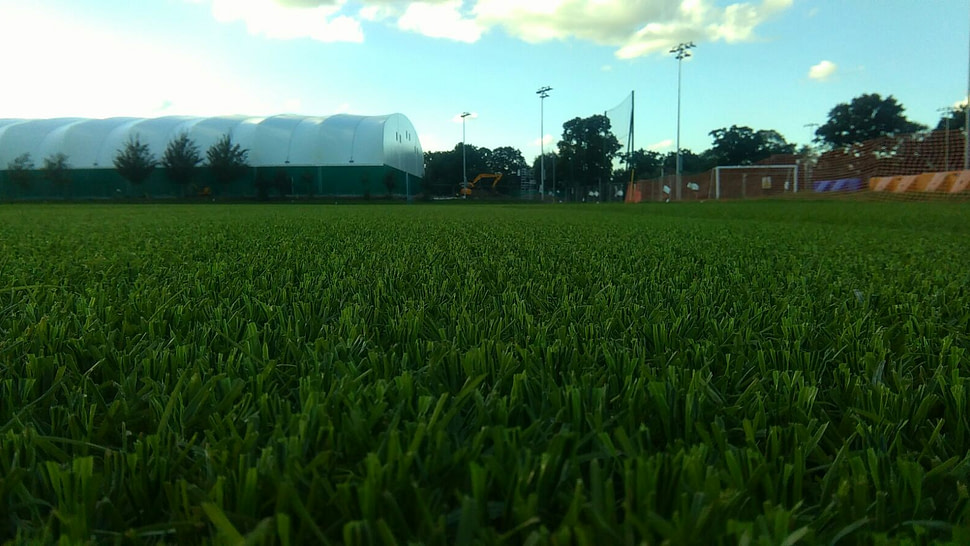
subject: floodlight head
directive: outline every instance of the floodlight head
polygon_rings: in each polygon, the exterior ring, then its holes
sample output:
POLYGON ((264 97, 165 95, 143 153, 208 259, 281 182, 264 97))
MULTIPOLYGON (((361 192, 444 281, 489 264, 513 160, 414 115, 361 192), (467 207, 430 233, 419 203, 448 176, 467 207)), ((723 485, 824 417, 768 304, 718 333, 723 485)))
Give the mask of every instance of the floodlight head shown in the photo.
POLYGON ((461 118, 465 118, 471 115, 471 113, 467 112, 463 112, 460 116, 461 118))
POLYGON ((668 51, 677 55, 674 57, 679 60, 692 56, 691 55, 688 50, 697 46, 692 42, 682 43, 668 51))

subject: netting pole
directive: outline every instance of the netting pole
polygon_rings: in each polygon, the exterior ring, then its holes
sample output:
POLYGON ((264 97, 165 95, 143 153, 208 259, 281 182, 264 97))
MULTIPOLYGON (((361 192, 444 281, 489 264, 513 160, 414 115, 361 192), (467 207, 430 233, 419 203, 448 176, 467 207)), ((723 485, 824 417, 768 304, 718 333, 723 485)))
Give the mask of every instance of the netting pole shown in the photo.
POLYGON ((970 51, 968 51, 968 84, 966 101, 964 111, 965 109, 964 148, 964 170, 970 170, 970 51))
POLYGON ((796 162, 794 169, 793 193, 798 193, 798 189, 799 167, 798 163, 796 162))
POLYGON ((720 180, 721 182, 720 175, 721 171, 720 167, 715 167, 715 195, 716 200, 720 200, 721 194, 721 187, 720 180))

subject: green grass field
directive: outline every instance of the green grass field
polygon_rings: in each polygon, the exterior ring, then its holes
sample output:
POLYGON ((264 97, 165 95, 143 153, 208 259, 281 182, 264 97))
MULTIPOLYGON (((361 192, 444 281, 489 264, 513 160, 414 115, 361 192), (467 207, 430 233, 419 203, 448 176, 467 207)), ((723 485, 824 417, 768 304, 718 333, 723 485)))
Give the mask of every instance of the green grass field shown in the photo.
POLYGON ((29 205, 0 207, 0 543, 416 544, 881 544, 970 543, 970 204, 846 203, 828 201, 628 206, 409 206, 29 205))

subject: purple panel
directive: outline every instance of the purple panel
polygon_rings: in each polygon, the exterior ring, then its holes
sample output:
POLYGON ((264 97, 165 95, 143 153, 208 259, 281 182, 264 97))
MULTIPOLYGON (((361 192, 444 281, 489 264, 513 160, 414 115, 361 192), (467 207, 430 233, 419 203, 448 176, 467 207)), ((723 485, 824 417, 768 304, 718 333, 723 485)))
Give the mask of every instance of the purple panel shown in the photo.
POLYGON ((830 191, 861 191, 863 188, 862 180, 859 178, 850 178, 846 179, 842 179, 835 181, 830 191))
POLYGON ((848 179, 846 187, 846 191, 861 191, 867 189, 867 186, 861 178, 848 179))
POLYGON ((814 192, 823 192, 830 191, 831 186, 833 185, 833 181, 815 181, 814 184, 814 192))

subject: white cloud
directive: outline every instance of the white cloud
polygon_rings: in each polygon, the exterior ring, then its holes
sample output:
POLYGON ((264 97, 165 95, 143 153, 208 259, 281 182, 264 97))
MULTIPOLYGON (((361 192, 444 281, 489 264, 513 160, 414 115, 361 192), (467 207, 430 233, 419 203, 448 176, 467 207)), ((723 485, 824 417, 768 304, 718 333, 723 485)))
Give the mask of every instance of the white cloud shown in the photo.
POLYGON ((808 74, 809 78, 819 81, 825 81, 831 77, 837 70, 837 64, 827 60, 823 60, 810 68, 808 74))
POLYGON ((658 151, 670 149, 673 146, 674 142, 672 139, 665 139, 658 142, 648 145, 647 149, 651 151, 658 151))
POLYGON ((555 140, 554 136, 550 134, 545 134, 542 139, 536 139, 532 140, 530 144, 536 147, 540 147, 540 145, 544 147, 550 147, 554 144, 555 140))
POLYGON ((793 0, 769 0, 740 2, 720 8, 714 0, 550 0, 526 2, 519 0, 477 0, 473 11, 484 25, 500 27, 511 35, 529 42, 539 42, 553 40, 578 39, 617 48, 615 55, 620 58, 631 58, 654 53, 665 53, 672 46, 681 41, 719 41, 735 42, 755 39, 755 28, 769 18, 790 7, 793 0))
POLYGON ((617 58, 631 58, 656 53, 666 53, 671 46, 684 41, 722 41, 730 43, 755 40, 757 28, 768 19, 790 8, 795 0, 741 0, 724 6, 717 0, 328 0, 211 0, 214 15, 221 21, 244 21, 251 33, 282 39, 307 37, 323 41, 344 41, 359 42, 364 39, 360 21, 389 23, 402 30, 431 37, 469 43, 477 42, 489 30, 496 29, 529 43, 575 39, 615 48, 617 58))
POLYGON ((482 34, 483 30, 475 20, 466 18, 461 12, 462 0, 450 0, 443 2, 415 2, 411 3, 397 21, 398 27, 403 30, 414 32, 435 38, 444 38, 456 41, 471 43, 478 41, 482 34))
POLYGON ((245 24, 249 33, 276 39, 310 38, 322 42, 362 42, 364 37, 360 22, 349 15, 341 15, 340 12, 346 0, 335 0, 331 2, 316 2, 312 0, 303 2, 268 0, 212 0, 212 14, 218 21, 226 23, 240 21, 245 24))

